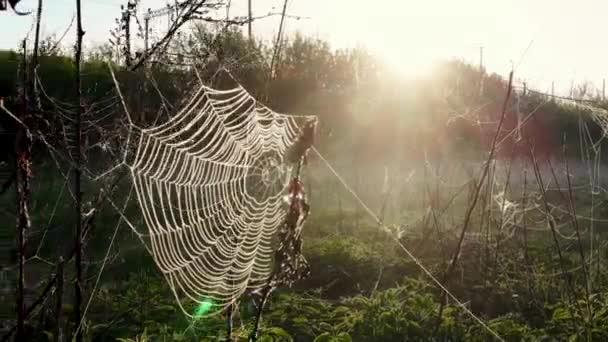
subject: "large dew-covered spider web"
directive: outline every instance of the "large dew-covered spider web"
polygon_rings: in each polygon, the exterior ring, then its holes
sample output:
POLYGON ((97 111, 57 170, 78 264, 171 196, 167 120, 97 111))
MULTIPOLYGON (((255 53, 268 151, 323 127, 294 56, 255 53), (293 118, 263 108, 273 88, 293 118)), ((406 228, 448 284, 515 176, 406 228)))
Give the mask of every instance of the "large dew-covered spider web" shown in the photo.
POLYGON ((156 263, 166 278, 182 309, 188 315, 215 314, 237 300, 246 291, 260 288, 267 282, 273 270, 273 257, 276 246, 275 235, 286 214, 285 202, 286 188, 295 166, 286 161, 286 154, 300 134, 300 126, 315 117, 278 114, 258 102, 241 86, 228 90, 215 90, 203 85, 180 112, 163 124, 150 128, 133 130, 137 136, 131 138, 136 145, 136 152, 128 163, 133 179, 140 208, 148 231, 149 247, 156 263), (203 312, 193 313, 186 303, 197 303, 203 312))

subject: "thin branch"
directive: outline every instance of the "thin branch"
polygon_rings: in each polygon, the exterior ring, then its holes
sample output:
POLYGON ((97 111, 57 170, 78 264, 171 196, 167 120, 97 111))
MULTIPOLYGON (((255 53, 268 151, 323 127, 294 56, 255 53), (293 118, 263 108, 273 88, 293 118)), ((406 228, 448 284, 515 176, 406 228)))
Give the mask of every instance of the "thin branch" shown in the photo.
MULTIPOLYGON (((540 170, 539 166, 532 148, 530 150, 530 155, 537 183, 538 184, 545 209, 545 217, 552 233, 552 236, 559 260, 561 270, 561 274, 565 282, 569 289, 568 296, 571 304, 575 304, 580 312, 580 307, 576 299, 576 295, 570 277, 567 272, 564 262, 564 259, 556 230, 554 218, 551 215, 549 205, 547 200, 545 187, 540 170)), ((568 308, 574 331, 576 331, 577 324, 575 318, 575 316, 572 310, 572 305, 568 305, 568 308)))
POLYGON ((186 3, 182 3, 180 7, 184 8, 182 14, 174 21, 169 30, 162 39, 154 44, 150 49, 143 51, 138 60, 135 61, 130 68, 130 70, 135 70, 142 66, 146 60, 147 60, 158 51, 161 47, 166 46, 181 27, 187 22, 206 4, 206 0, 200 1, 190 1, 186 3))
POLYGON ((277 59, 280 52, 281 42, 283 32, 284 22, 285 17, 286 13, 285 13, 287 8, 288 0, 284 0, 283 8, 279 27, 279 31, 278 31, 271 62, 270 66, 269 75, 269 80, 272 80, 273 76, 273 71, 276 58, 277 59))
MULTIPOLYGON (((76 271, 75 294, 75 299, 74 322, 81 322, 82 316, 83 267, 82 263, 83 257, 83 248, 82 239, 83 233, 82 210, 81 169, 82 171, 82 136, 81 117, 83 113, 81 73, 82 44, 84 33, 82 26, 82 19, 81 0, 76 0, 77 23, 75 61, 76 66, 75 70, 76 96, 78 106, 74 123, 75 135, 75 146, 73 146, 73 157, 76 165, 73 169, 73 181, 75 200, 75 214, 76 218, 75 237, 75 265, 76 271)), ((83 337, 82 330, 78 329, 74 337, 77 342, 83 342, 83 337)))
MULTIPOLYGON (((584 283, 585 283, 584 289, 585 289, 587 311, 590 326, 593 326, 593 314, 590 303, 590 297, 589 274, 586 265, 585 256, 582 243, 581 241, 579 224, 577 219, 576 208, 574 204, 574 198, 571 181, 568 159, 565 135, 564 134, 563 152, 568 188, 568 202, 570 210, 572 222, 575 229, 579 254, 581 259, 584 283)), ((591 336, 591 332, 588 330, 589 336, 591 336)))
MULTIPOLYGON (((496 150, 496 144, 504 123, 507 109, 512 91, 513 71, 511 71, 509 75, 509 79, 507 87, 507 91, 503 105, 502 110, 501 118, 492 142, 490 153, 486 162, 480 179, 476 187, 471 203, 466 212, 461 232, 457 246, 451 262, 444 275, 444 281, 441 283, 446 284, 458 261, 465 235, 470 223, 470 219, 478 201, 480 192, 488 174, 489 168, 493 161, 496 150)), ((438 323, 435 329, 438 329, 442 320, 443 310, 447 300, 447 294, 444 290, 443 293, 438 316, 438 323)))
MULTIPOLYGON (((96 208, 100 207, 103 201, 108 199, 116 189, 123 177, 128 174, 124 172, 115 177, 114 183, 110 183, 107 189, 102 189, 98 192, 96 201, 92 208, 96 208)), ((51 274, 46 286, 38 297, 26 311, 25 317, 28 317, 39 305, 45 301, 46 297, 57 281, 56 275, 51 274)), ((95 210, 83 223, 83 236, 86 236, 93 227, 92 223, 98 210, 95 210)), ((77 248, 76 243, 72 248, 59 262, 68 263, 74 258, 77 248)), ((15 332, 18 325, 14 325, 2 338, 0 342, 8 341, 15 332)))

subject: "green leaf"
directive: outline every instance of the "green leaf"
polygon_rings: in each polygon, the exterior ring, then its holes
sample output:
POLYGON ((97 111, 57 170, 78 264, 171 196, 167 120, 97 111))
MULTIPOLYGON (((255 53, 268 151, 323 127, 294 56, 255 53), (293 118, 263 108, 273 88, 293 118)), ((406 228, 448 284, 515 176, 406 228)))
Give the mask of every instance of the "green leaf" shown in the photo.
POLYGON ((353 310, 345 306, 340 306, 333 310, 333 314, 336 315, 344 315, 348 314, 353 310))
POLYGON ((336 340, 340 342, 352 342, 352 339, 349 333, 345 332, 341 332, 336 336, 336 340))
POLYGON ((287 331, 280 327, 272 327, 268 329, 268 333, 273 335, 277 337, 280 337, 285 338, 291 340, 292 338, 290 334, 287 331))
POLYGON ((332 342, 333 340, 333 339, 330 333, 328 331, 317 336, 313 341, 314 342, 332 342))
POLYGON ((292 319, 293 323, 298 324, 304 324, 308 322, 308 319, 306 317, 302 316, 299 316, 292 319))
POLYGON ((110 325, 106 323, 99 323, 101 324, 96 324, 91 327, 91 330, 96 331, 94 330, 104 329, 108 327, 110 325))
POLYGON ((557 321, 570 319, 570 314, 566 308, 561 307, 554 310, 552 318, 557 321))

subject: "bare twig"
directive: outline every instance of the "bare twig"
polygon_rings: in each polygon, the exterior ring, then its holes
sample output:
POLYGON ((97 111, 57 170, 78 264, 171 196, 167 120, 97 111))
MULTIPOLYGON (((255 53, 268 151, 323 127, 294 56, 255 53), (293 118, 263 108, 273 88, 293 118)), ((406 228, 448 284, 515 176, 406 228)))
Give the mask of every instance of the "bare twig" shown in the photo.
POLYGON ((512 166, 515 154, 515 144, 512 148, 506 175, 506 180, 503 188, 502 195, 501 212, 500 219, 498 227, 496 248, 495 253, 495 260, 494 264, 495 272, 497 271, 498 265, 499 254, 501 238, 502 238, 502 232, 504 223, 505 209, 507 198, 506 200, 507 193, 510 189, 510 182, 512 166))
POLYGON ((161 48, 167 45, 180 28, 194 16, 198 13, 201 8, 206 4, 205 0, 200 1, 190 1, 180 4, 180 8, 182 8, 180 15, 175 20, 172 24, 169 30, 164 37, 154 44, 147 50, 142 52, 139 58, 130 66, 130 70, 135 70, 142 66, 145 62, 161 48))
MULTIPOLYGON (((25 308, 24 293, 24 275, 25 257, 26 237, 31 227, 31 222, 29 214, 30 189, 31 167, 31 159, 32 137, 28 128, 24 126, 20 126, 17 132, 15 148, 16 160, 16 182, 17 204, 17 247, 19 271, 17 281, 17 291, 16 295, 17 307, 17 341, 26 340, 25 331, 25 321, 27 316, 25 308)), ((21 120, 25 122, 28 115, 27 73, 26 50, 26 40, 22 43, 23 51, 22 74, 21 120)))
POLYGON ((54 342, 62 342, 62 330, 61 328, 62 324, 62 320, 63 296, 64 274, 64 261, 63 257, 60 257, 57 267, 57 272, 55 277, 56 289, 55 323, 54 338, 54 342))
POLYGON ((284 24, 285 14, 287 8, 288 0, 284 0, 283 8, 282 13, 281 19, 279 27, 279 31, 278 31, 271 62, 270 66, 269 75, 269 79, 270 81, 274 77, 273 72, 275 61, 278 57, 280 53, 281 43, 283 31, 284 24))
MULTIPOLYGON (((567 153, 566 140, 564 134, 563 152, 568 188, 568 201, 572 222, 575 229, 579 254, 581 259, 581 263, 583 274, 584 286, 586 298, 585 297, 589 322, 590 326, 592 326, 593 314, 590 303, 590 295, 589 278, 583 246, 581 241, 579 224, 577 219, 576 208, 574 204, 574 197, 572 187, 567 153)), ((592 336, 590 330, 588 332, 590 338, 592 336)))
MULTIPOLYGON (((460 254, 465 235, 469 225, 472 214, 478 201, 480 192, 483 185, 488 174, 489 169, 494 157, 496 150, 496 144, 504 123, 507 109, 512 91, 513 71, 511 71, 509 75, 509 79, 507 87, 507 91, 503 105, 501 117, 495 133, 488 158, 483 169, 482 174, 474 192, 472 200, 466 212, 461 233, 459 239, 457 246, 450 264, 444 275, 444 281, 442 282, 444 285, 455 268, 460 254)), ((435 329, 438 329, 442 320, 443 310, 447 300, 447 294, 444 290, 443 293, 438 316, 438 323, 435 329)))
POLYGON ((234 306, 238 304, 232 303, 228 306, 226 315, 227 317, 227 325, 226 342, 232 342, 233 322, 234 306))
MULTIPOLYGON (((82 236, 83 232, 82 211, 81 171, 82 167, 82 147, 81 116, 83 112, 82 102, 81 73, 82 44, 84 33, 82 26, 82 21, 81 0, 76 0, 77 24, 75 62, 76 66, 75 70, 76 96, 78 106, 74 123, 75 127, 75 146, 73 147, 74 159, 76 165, 73 169, 73 181, 75 200, 75 214, 76 218, 75 237, 75 265, 76 271, 75 294, 75 311, 74 309, 75 322, 81 322, 82 318, 82 311, 83 267, 82 263, 83 255, 82 236)), ((82 329, 77 329, 75 337, 76 342, 82 342, 83 338, 82 329)))
MULTIPOLYGON (((50 275, 49 280, 39 296, 25 311, 25 317, 27 317, 40 305, 45 301, 47 297, 51 292, 56 281, 56 275, 50 275)), ((19 326, 15 325, 4 335, 0 341, 4 342, 9 340, 10 338, 15 332, 19 326)), ((16 341, 21 341, 20 339, 16 341)))
MULTIPOLYGON (((44 302, 58 279, 55 274, 50 274, 47 284, 36 300, 25 310, 25 317, 28 317, 40 304, 44 302)), ((114 181, 108 185, 106 189, 102 189, 99 191, 93 208, 97 208, 101 206, 102 202, 108 198, 115 190, 122 178, 128 174, 125 172, 117 175, 114 181)), ((83 236, 86 236, 93 227, 92 223, 97 212, 95 210, 83 223, 83 236)), ((59 262, 67 263, 71 261, 76 254, 77 247, 76 243, 72 248, 59 262)), ((17 328, 16 324, 3 336, 0 342, 8 341, 15 332, 17 328)))
MULTIPOLYGON (((561 274, 568 288, 569 288, 568 295, 571 304, 575 304, 580 312, 580 308, 576 300, 576 295, 570 277, 566 271, 563 254, 561 248, 556 230, 554 218, 550 214, 550 210, 546 195, 545 187, 535 154, 531 147, 530 151, 530 155, 537 183, 538 184, 545 209, 545 217, 552 233, 554 243, 558 256, 561 270, 561 274)), ((572 310, 572 305, 569 305, 568 308, 574 329, 576 329, 576 322, 574 314, 572 310)))
POLYGON ((40 34, 41 18, 42 14, 43 4, 43 0, 38 0, 38 5, 36 19, 35 41, 34 44, 33 53, 31 67, 29 77, 29 91, 33 106, 37 109, 39 108, 39 99, 38 94, 36 90, 36 84, 35 80, 36 70, 38 66, 38 57, 40 34))

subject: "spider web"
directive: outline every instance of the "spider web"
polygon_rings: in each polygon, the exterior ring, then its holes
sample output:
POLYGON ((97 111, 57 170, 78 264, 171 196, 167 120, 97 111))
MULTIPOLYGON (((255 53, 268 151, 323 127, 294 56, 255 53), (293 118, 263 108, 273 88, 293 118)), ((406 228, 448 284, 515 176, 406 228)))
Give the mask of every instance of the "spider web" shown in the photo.
MULTIPOLYGON (((277 114, 257 101, 240 85, 231 90, 218 90, 202 86, 180 112, 163 124, 145 129, 134 127, 130 138, 136 145, 136 151, 131 161, 127 163, 132 175, 138 201, 148 232, 147 237, 154 260, 165 277, 184 313, 192 317, 187 302, 208 308, 205 315, 215 314, 237 300, 244 292, 262 287, 272 274, 275 246, 274 235, 282 223, 286 214, 284 198, 293 167, 284 160, 286 153, 298 138, 301 124, 314 117, 277 114)), ((202 314, 195 311, 197 318, 202 314)))

